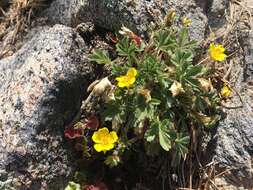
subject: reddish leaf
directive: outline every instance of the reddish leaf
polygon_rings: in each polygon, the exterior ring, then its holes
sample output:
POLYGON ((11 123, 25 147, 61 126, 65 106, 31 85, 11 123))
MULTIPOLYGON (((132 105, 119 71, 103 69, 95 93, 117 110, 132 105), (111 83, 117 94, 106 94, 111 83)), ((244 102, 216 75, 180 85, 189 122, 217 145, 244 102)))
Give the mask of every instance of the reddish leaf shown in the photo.
POLYGON ((142 39, 138 36, 134 34, 132 37, 133 42, 138 46, 136 47, 139 47, 140 49, 141 45, 142 39))
POLYGON ((97 117, 96 116, 93 116, 89 117, 89 118, 85 120, 85 127, 89 128, 90 129, 94 129, 94 130, 98 128, 99 126, 99 121, 97 117))
POLYGON ((65 137, 70 138, 68 139, 73 139, 79 137, 81 137, 83 134, 83 130, 82 129, 78 129, 68 128, 66 129, 65 129, 64 133, 65 137))

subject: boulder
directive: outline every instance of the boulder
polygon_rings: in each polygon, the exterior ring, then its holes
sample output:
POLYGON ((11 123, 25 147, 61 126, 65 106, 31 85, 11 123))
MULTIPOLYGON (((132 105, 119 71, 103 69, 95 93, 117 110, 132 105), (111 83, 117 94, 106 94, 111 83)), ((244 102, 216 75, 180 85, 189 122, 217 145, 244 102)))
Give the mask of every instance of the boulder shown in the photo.
POLYGON ((218 125, 217 129, 213 133, 213 137, 208 146, 208 161, 215 161, 218 171, 228 170, 220 177, 219 182, 223 187, 227 185, 227 189, 238 189, 239 187, 247 189, 253 189, 253 167, 252 163, 253 153, 253 106, 252 102, 253 98, 253 46, 252 40, 253 38, 253 29, 248 33, 243 35, 241 46, 244 50, 240 60, 245 64, 241 65, 238 63, 233 67, 232 73, 237 73, 237 80, 234 87, 237 91, 233 93, 233 97, 224 104, 228 108, 224 108, 225 118, 218 125))
POLYGON ((192 21, 191 25, 189 26, 191 38, 199 41, 204 40, 208 21, 205 12, 206 1, 192 0, 185 1, 177 0, 172 0, 170 1, 169 2, 169 7, 171 7, 177 11, 177 14, 183 17, 186 17, 191 19, 192 21))
POLYGON ((80 36, 71 28, 61 25, 56 25, 53 27, 40 27, 29 32, 33 37, 25 43, 23 47, 16 52, 13 56, 0 60, 0 119, 1 123, 0 132, 0 189, 32 189, 63 189, 67 183, 69 175, 72 173, 73 163, 70 156, 64 147, 63 131, 65 127, 73 118, 80 108, 81 101, 85 95, 85 90, 95 75, 92 65, 87 59, 88 47, 80 36))
POLYGON ((225 25, 227 20, 226 19, 226 10, 228 10, 229 6, 229 0, 212 0, 214 1, 209 1, 211 2, 207 4, 208 6, 206 7, 207 11, 208 19, 208 25, 214 29, 214 30, 224 26, 225 25))
POLYGON ((79 24, 83 22, 91 21, 92 19, 91 15, 92 11, 90 8, 90 5, 89 0, 54 0, 50 5, 50 7, 41 13, 41 16, 46 17, 47 17, 48 21, 48 23, 53 24, 63 24, 67 26, 71 26, 74 27, 79 24))
POLYGON ((42 15, 48 17, 49 23, 60 23, 74 27, 83 22, 92 21, 97 26, 113 31, 118 31, 123 24, 139 34, 144 34, 145 35, 151 24, 153 22, 161 21, 166 14, 169 8, 175 9, 178 15, 189 17, 193 21, 190 27, 190 33, 192 38, 198 40, 203 40, 207 24, 207 18, 205 14, 202 5, 200 5, 194 0, 183 1, 179 0, 173 0, 168 2, 167 0, 141 0, 137 1, 131 0, 120 0, 116 1, 112 0, 89 0, 77 1, 65 0, 67 1, 55 0, 50 6, 42 15))

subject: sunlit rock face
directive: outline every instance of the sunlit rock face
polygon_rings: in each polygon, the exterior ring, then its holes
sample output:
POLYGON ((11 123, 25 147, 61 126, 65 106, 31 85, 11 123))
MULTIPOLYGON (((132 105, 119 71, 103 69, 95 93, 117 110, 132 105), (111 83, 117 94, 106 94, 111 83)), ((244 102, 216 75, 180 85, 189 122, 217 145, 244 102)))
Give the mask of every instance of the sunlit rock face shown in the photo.
POLYGON ((72 169, 63 141, 63 131, 66 124, 68 124, 78 111, 83 97, 85 95, 83 90, 87 87, 94 76, 93 69, 90 63, 87 59, 86 46, 82 38, 71 28, 61 25, 56 25, 53 27, 43 27, 30 32, 34 32, 33 37, 18 51, 13 56, 0 60, 0 118, 1 122, 0 135, 0 189, 7 189, 8 185, 16 189, 35 189, 39 187, 45 187, 46 190, 51 183, 54 182, 54 188, 59 189, 63 187, 68 177, 71 173, 72 169))

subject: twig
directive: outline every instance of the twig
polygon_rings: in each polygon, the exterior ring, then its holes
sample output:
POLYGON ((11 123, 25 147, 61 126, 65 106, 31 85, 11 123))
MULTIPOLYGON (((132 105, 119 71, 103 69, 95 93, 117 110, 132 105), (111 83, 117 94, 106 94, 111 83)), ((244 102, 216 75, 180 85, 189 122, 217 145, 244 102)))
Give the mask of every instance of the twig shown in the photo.
POLYGON ((231 72, 233 66, 233 62, 234 61, 230 60, 229 67, 225 75, 224 74, 223 80, 227 80, 227 79, 231 72))
POLYGON ((208 55, 207 57, 203 59, 198 63, 195 65, 199 65, 206 61, 210 58, 208 55))

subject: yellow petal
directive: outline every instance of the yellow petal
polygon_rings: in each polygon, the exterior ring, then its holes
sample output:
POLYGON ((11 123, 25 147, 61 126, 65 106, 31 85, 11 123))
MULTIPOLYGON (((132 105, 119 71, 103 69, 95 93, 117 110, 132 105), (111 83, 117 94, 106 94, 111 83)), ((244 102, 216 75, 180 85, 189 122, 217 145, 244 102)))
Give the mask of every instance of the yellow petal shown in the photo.
POLYGON ((224 86, 221 91, 221 96, 225 98, 227 98, 231 96, 232 92, 232 91, 228 86, 224 86))
POLYGON ((95 144, 94 147, 94 149, 98 152, 104 151, 105 152, 114 148, 114 144, 95 144))
POLYGON ((171 10, 168 10, 167 15, 165 17, 165 22, 166 26, 170 26, 172 23, 176 15, 175 11, 173 9, 169 9, 171 10))
POLYGON ((225 49, 222 45, 216 45, 213 43, 211 43, 209 49, 209 53, 212 59, 216 61, 224 61, 226 58, 226 54, 224 53, 225 49))
POLYGON ((94 144, 94 149, 98 152, 104 151, 104 147, 100 144, 94 144))
POLYGON ((133 85, 136 80, 136 78, 134 77, 128 77, 128 87, 132 85, 133 85))
POLYGON ((125 76, 119 76, 121 77, 117 77, 116 79, 119 83, 120 82, 125 80, 125 76))
POLYGON ((104 150, 106 151, 110 150, 114 148, 114 144, 112 143, 108 144, 106 144, 102 145, 104 150))
POLYGON ((96 143, 100 143, 101 142, 99 133, 98 132, 94 132, 92 136, 92 140, 96 143))
POLYGON ((118 82, 118 87, 123 88, 128 86, 127 82, 125 81, 127 80, 123 80, 118 82))
POLYGON ((227 56, 223 53, 216 55, 216 60, 219 61, 224 61, 226 57, 227 56))
POLYGON ((127 73, 127 76, 134 77, 137 75, 137 70, 133 67, 129 69, 127 73))
POLYGON ((110 132, 110 143, 114 143, 117 142, 118 138, 117 133, 115 131, 111 131, 113 132, 110 132))
POLYGON ((92 136, 92 140, 96 143, 103 143, 103 139, 105 139, 102 137, 109 134, 109 130, 108 129, 104 127, 104 128, 99 129, 98 131, 94 132, 92 136))
POLYGON ((223 53, 225 50, 225 48, 221 45, 217 45, 217 48, 219 52, 223 53))
POLYGON ((133 83, 134 85, 134 83, 136 80, 136 78, 132 76, 121 76, 123 77, 118 77, 118 80, 116 77, 116 79, 118 82, 118 87, 122 88, 125 87, 130 87, 133 83))

